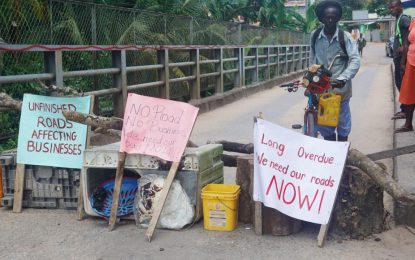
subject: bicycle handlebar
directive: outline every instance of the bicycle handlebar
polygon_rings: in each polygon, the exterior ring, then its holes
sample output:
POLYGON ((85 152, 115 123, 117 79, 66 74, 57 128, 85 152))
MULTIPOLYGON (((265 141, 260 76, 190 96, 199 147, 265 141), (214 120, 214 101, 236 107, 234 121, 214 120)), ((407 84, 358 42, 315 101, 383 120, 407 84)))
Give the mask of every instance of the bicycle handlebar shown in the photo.
POLYGON ((292 82, 281 85, 279 87, 283 88, 287 88, 288 92, 296 92, 298 90, 299 86, 303 86, 303 83, 298 80, 293 82, 292 82))
MULTIPOLYGON (((280 85, 280 87, 285 88, 290 92, 295 92, 297 91, 299 86, 304 86, 303 83, 298 80, 293 82, 280 85)), ((340 58, 346 58, 349 56, 342 54, 337 54, 332 60, 330 64, 326 70, 326 68, 322 68, 326 71, 325 72, 330 78, 332 74, 330 70, 332 67, 335 61, 340 58)), ((337 81, 330 81, 330 84, 332 88, 341 88, 345 86, 345 82, 337 81)))

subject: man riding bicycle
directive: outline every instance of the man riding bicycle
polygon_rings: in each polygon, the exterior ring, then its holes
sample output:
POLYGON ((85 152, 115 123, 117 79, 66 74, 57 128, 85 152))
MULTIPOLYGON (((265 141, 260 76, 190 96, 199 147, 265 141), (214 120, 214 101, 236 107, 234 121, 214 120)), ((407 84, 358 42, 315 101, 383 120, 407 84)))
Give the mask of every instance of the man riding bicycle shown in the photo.
POLYGON ((325 140, 336 141, 347 141, 351 130, 351 116, 349 102, 352 95, 352 87, 351 80, 357 73, 360 67, 360 57, 358 53, 357 47, 349 33, 342 31, 336 26, 342 15, 342 6, 338 1, 332 0, 321 1, 316 7, 315 12, 318 20, 324 24, 323 29, 318 29, 312 33, 311 39, 310 64, 320 64, 327 68, 335 56, 342 53, 346 58, 336 60, 331 69, 333 82, 339 87, 331 90, 333 93, 341 95, 341 102, 339 123, 337 127, 318 125, 316 129, 323 136, 325 140))

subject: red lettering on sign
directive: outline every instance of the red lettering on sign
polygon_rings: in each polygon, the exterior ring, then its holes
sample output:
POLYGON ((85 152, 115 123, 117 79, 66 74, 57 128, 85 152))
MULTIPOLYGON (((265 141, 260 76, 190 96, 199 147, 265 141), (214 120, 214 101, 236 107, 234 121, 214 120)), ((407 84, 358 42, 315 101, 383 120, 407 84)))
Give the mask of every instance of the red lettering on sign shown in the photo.
POLYGON ((297 185, 296 187, 292 182, 285 183, 285 180, 281 180, 278 186, 277 180, 274 174, 270 181, 266 192, 266 196, 269 195, 272 187, 275 187, 276 196, 277 200, 281 201, 281 196, 283 204, 291 205, 294 201, 298 201, 298 205, 300 209, 303 209, 304 205, 306 205, 308 211, 311 211, 317 199, 320 197, 320 201, 318 207, 316 211, 320 212, 324 198, 325 191, 320 192, 319 188, 315 190, 314 194, 301 194, 301 186, 297 185), (311 196, 313 199, 311 200, 311 196))

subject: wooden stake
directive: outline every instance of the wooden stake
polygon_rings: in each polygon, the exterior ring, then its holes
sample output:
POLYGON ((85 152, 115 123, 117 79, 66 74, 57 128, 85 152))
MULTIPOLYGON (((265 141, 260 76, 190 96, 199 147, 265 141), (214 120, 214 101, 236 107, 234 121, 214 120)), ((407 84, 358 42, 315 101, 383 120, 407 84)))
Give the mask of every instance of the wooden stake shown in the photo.
POLYGON ((323 247, 325 242, 328 231, 329 226, 329 222, 328 224, 322 225, 321 225, 319 233, 317 238, 318 244, 319 247, 323 247))
POLYGON ((163 187, 160 198, 155 205, 153 209, 153 214, 146 233, 149 242, 151 242, 152 237, 156 228, 163 208, 166 200, 173 181, 177 172, 180 162, 173 162, 168 174, 167 177, 164 182, 163 187))
MULTIPOLYGON (((262 202, 258 201, 255 201, 254 212, 254 231, 256 235, 261 235, 263 234, 262 225, 262 217, 263 219, 262 212, 262 202)), ((257 122, 257 118, 263 119, 263 115, 260 111, 258 116, 254 118, 254 122, 256 123, 257 122)), ((252 180, 254 183, 254 176, 252 176, 252 180)))
POLYGON ((119 202, 119 198, 124 170, 124 166, 126 157, 126 153, 124 152, 119 152, 118 155, 118 162, 116 172, 115 182, 114 187, 112 205, 109 222, 108 230, 111 231, 114 229, 117 217, 117 214, 119 202))
POLYGON ((85 213, 84 204, 83 187, 83 181, 81 177, 80 179, 79 192, 78 197, 77 214, 77 215, 76 219, 80 221, 81 220, 83 220, 86 214, 85 213))
POLYGON ((25 169, 25 164, 19 164, 19 162, 16 166, 15 179, 14 191, 13 212, 16 213, 20 213, 22 210, 22 205, 24 189, 25 169))
MULTIPOLYGON (((83 219, 86 215, 84 206, 84 202, 83 189, 84 185, 82 176, 82 172, 86 173, 86 168, 82 167, 80 179, 79 193, 78 196, 77 215, 77 220, 83 220, 83 219)), ((90 148, 91 128, 89 124, 87 128, 86 144, 86 148, 90 148)), ((94 105, 94 97, 92 94, 90 97, 90 110, 89 108, 90 113, 92 113, 94 105)))
POLYGON ((256 235, 261 235, 263 234, 262 225, 262 202, 256 201, 255 202, 254 219, 254 230, 256 235))

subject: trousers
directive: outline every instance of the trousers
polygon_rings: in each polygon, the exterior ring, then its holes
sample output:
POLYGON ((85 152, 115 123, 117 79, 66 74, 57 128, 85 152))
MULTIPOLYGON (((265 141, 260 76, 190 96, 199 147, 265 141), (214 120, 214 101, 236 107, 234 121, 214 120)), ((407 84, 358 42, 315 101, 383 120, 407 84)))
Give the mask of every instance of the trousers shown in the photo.
POLYGON ((334 135, 337 131, 337 135, 341 136, 346 137, 350 134, 352 125, 351 122, 351 115, 349 101, 351 100, 349 99, 341 101, 340 112, 339 123, 337 127, 326 126, 320 125, 316 125, 316 130, 324 137, 328 137, 334 135))

